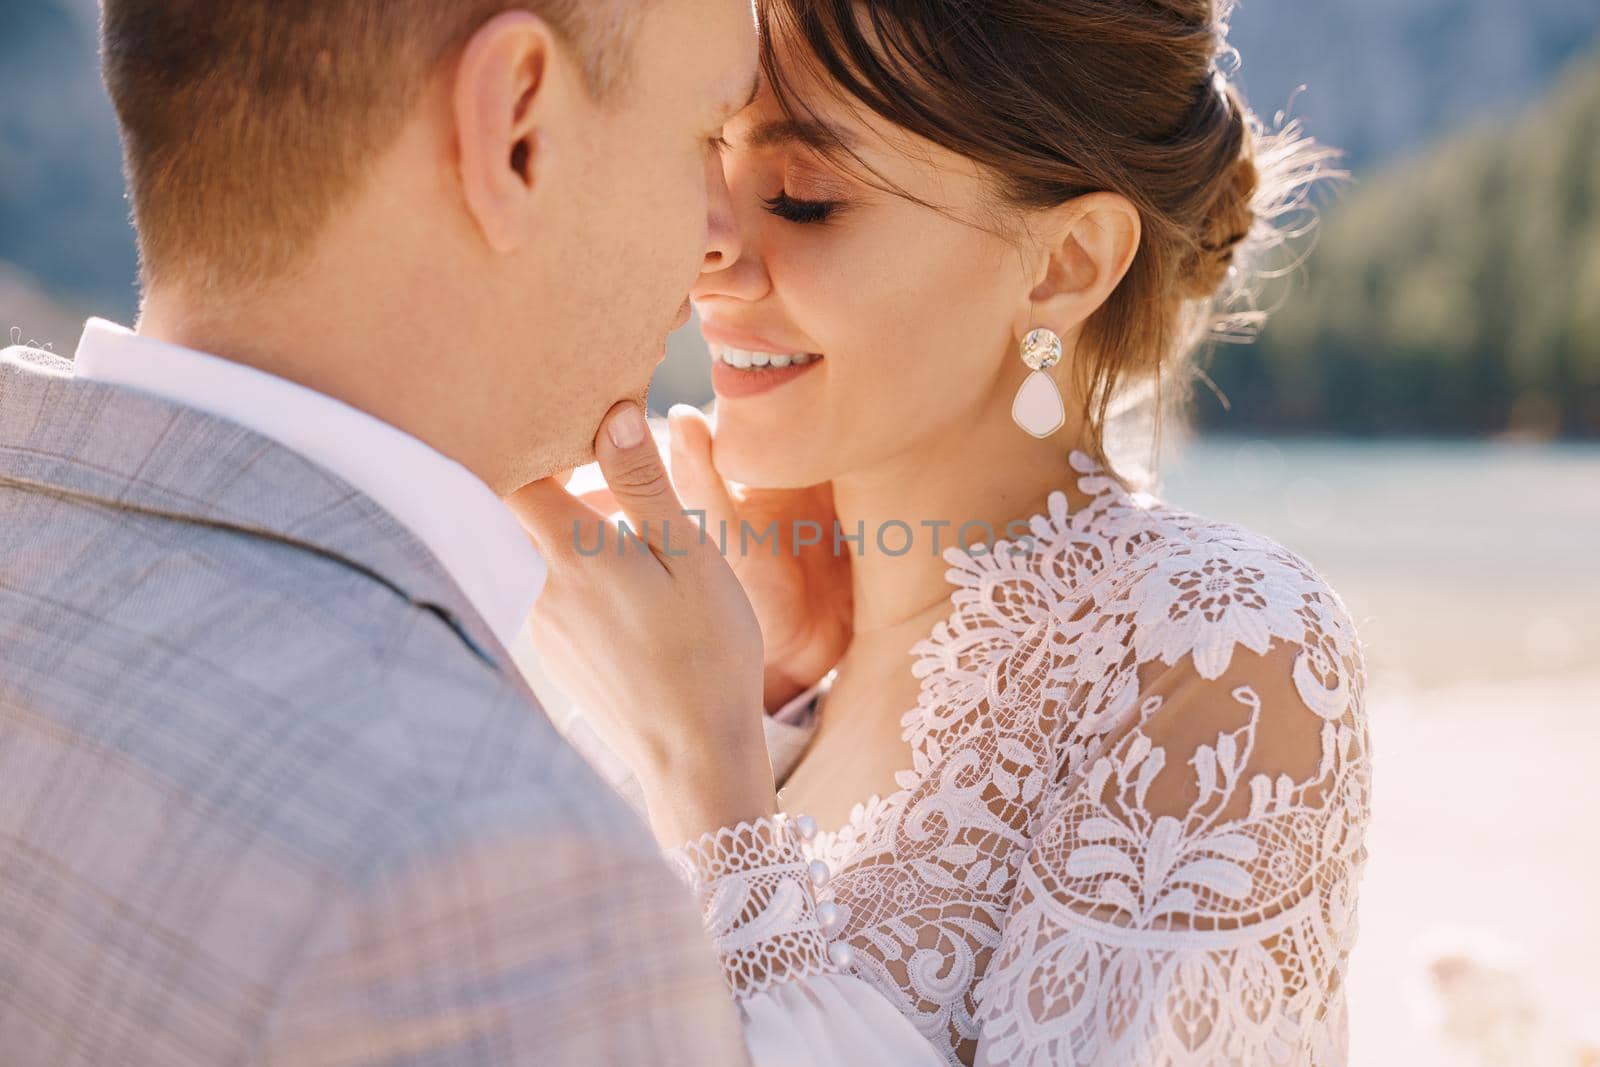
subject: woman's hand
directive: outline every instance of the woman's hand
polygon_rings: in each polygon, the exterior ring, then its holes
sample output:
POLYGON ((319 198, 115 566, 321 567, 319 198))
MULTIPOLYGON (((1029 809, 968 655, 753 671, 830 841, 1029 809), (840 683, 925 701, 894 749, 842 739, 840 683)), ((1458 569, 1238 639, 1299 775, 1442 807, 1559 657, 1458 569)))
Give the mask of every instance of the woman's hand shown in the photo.
POLYGON ((772 771, 756 704, 762 697, 762 645, 758 623, 737 577, 712 541, 706 541, 678 498, 638 406, 630 400, 611 409, 594 444, 597 462, 632 532, 625 539, 617 526, 549 477, 530 484, 506 500, 547 562, 549 578, 531 616, 532 636, 544 670, 592 716, 596 732, 635 770, 659 840, 667 848, 717 829, 775 813, 772 771), (628 425, 631 416, 636 423, 634 436, 614 440, 611 430, 628 425))
POLYGON ((851 542, 841 542, 839 552, 834 550, 835 515, 831 483, 795 490, 766 490, 732 485, 715 470, 712 459, 712 431, 702 411, 682 403, 669 410, 673 478, 686 507, 705 512, 707 539, 714 547, 725 530, 727 558, 749 598, 759 624, 764 650, 763 704, 772 712, 820 679, 843 656, 852 635, 851 542), (800 530, 806 541, 819 536, 818 543, 796 546, 796 525, 804 519, 817 524, 800 530), (767 531, 771 525, 779 532, 775 550, 767 531), (741 522, 750 532, 747 545, 741 538, 741 522))

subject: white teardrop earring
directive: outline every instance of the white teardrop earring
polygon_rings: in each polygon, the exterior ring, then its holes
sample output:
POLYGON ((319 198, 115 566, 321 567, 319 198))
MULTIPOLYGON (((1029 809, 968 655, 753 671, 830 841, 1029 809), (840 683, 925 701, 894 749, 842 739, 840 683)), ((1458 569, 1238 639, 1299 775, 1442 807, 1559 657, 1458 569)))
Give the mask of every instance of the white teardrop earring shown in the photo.
POLYGON ((1049 370, 1061 361, 1063 347, 1061 337, 1049 328, 1031 330, 1023 340, 1020 357, 1031 370, 1015 397, 1012 409, 1012 417, 1019 427, 1036 438, 1048 437, 1062 427, 1065 421, 1065 407, 1059 388, 1049 370))

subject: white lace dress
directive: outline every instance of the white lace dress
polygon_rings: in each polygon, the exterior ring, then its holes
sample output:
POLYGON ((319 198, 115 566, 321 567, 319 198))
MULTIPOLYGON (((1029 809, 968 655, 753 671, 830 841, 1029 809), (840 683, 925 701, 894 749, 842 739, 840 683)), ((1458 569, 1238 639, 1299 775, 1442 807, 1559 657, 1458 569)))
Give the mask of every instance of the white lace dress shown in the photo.
MULTIPOLYGON (((949 549, 952 613, 912 650, 922 691, 903 721, 913 760, 894 793, 858 804, 845 826, 823 828, 789 816, 721 831, 668 854, 700 898, 759 1063, 923 1062, 996 1065, 1341 1064, 1347 1061, 1345 975, 1354 939, 1371 781, 1360 644, 1341 600, 1303 559, 1267 538, 1129 493, 1080 452, 1072 460, 1093 503, 1070 515, 1059 491, 1031 521, 1032 547, 999 541, 988 554, 949 549)), ((780 782, 794 764, 830 676, 788 705, 770 730, 780 782)))

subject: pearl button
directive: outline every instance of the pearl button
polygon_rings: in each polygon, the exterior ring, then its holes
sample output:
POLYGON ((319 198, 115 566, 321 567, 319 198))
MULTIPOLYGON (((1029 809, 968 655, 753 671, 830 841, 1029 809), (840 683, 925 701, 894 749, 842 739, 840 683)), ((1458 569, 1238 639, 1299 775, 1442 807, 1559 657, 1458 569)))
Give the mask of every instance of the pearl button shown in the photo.
POLYGON ((839 919, 837 906, 830 900, 817 903, 816 912, 819 922, 824 929, 830 929, 838 923, 839 919))
POLYGON ((804 840, 809 841, 815 838, 817 831, 817 825, 814 818, 805 814, 797 816, 795 822, 800 834, 804 840))
POLYGON ((843 942, 836 942, 829 946, 828 952, 830 960, 837 966, 843 968, 849 966, 853 958, 852 947, 843 942))
POLYGON ((823 862, 818 860, 810 863, 808 869, 811 880, 816 887, 820 888, 826 885, 830 875, 829 867, 823 862))

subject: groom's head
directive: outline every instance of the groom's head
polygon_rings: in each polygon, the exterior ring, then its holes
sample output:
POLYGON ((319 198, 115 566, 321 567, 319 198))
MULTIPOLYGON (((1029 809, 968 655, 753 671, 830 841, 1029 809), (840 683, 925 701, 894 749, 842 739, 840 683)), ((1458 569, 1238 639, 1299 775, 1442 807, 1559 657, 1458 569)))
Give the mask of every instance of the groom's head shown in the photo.
POLYGON ((723 120, 751 96, 757 45, 750 0, 102 0, 105 78, 122 126, 146 295, 179 306, 190 321, 215 321, 287 300, 325 332, 338 314, 382 337, 386 323, 414 348, 373 358, 394 392, 457 388, 465 399, 436 395, 448 414, 412 416, 424 433, 503 489, 588 458, 587 444, 601 415, 619 398, 643 399, 661 350, 705 257, 726 254, 735 236, 714 142, 723 120))

